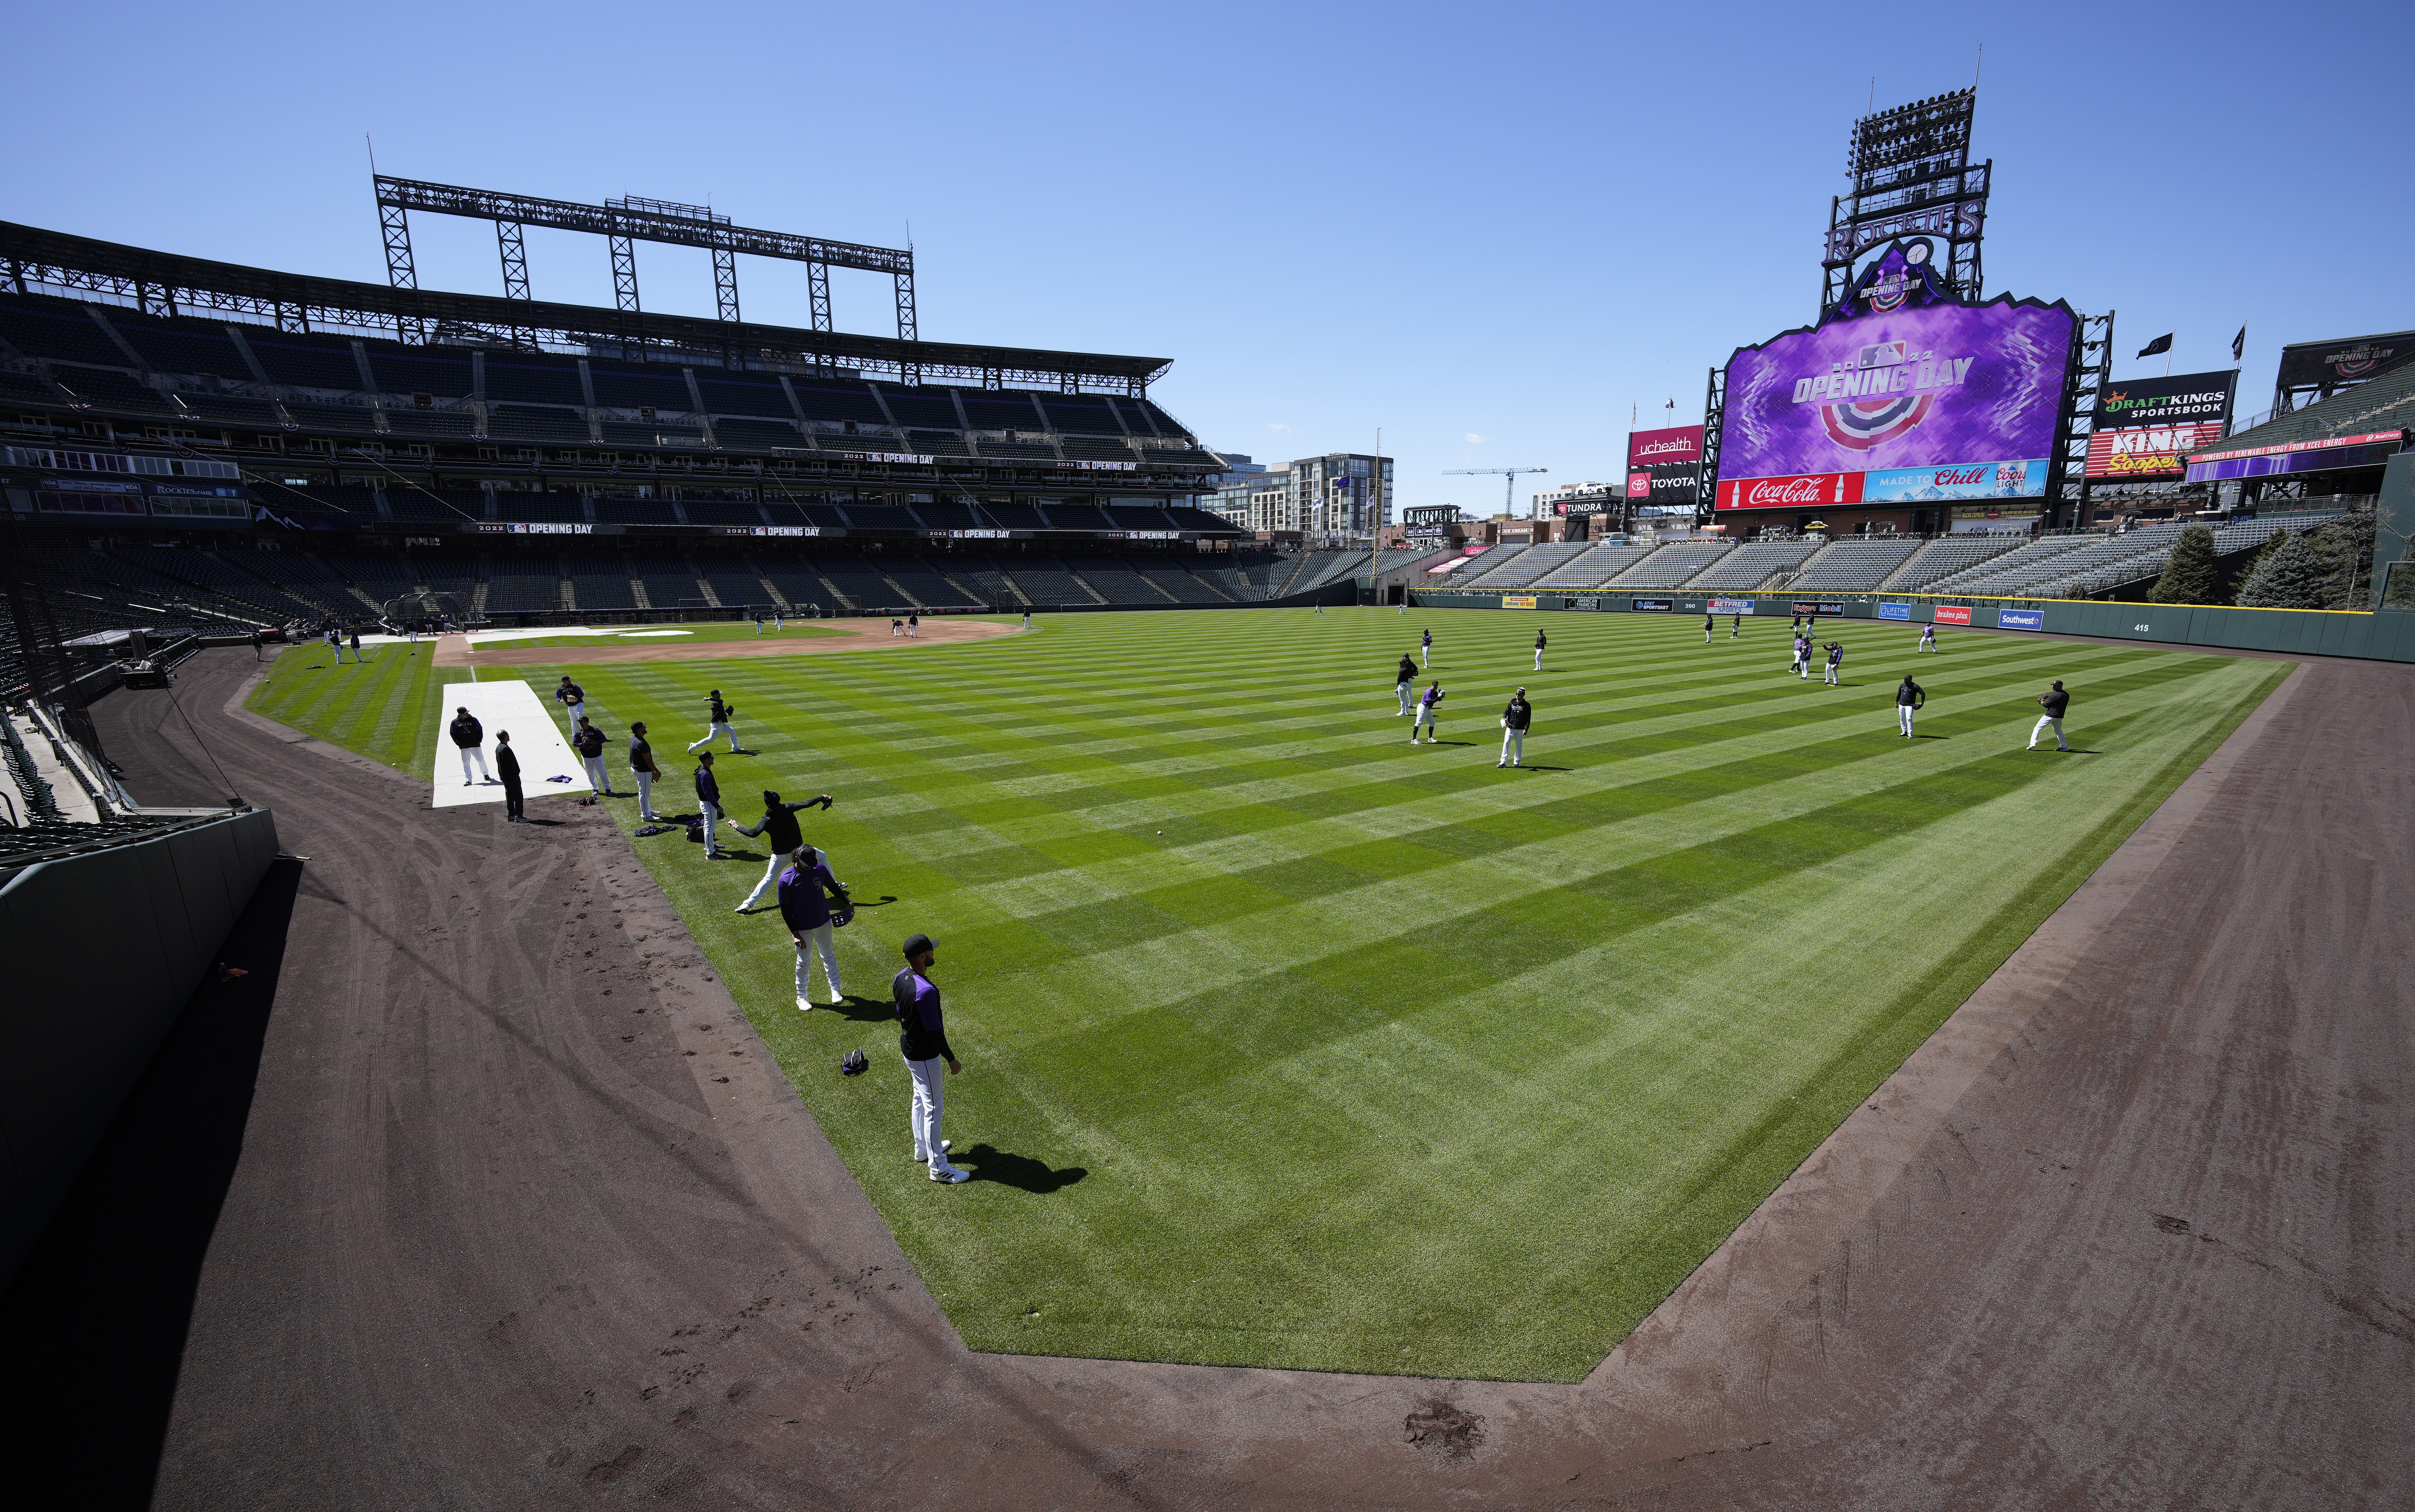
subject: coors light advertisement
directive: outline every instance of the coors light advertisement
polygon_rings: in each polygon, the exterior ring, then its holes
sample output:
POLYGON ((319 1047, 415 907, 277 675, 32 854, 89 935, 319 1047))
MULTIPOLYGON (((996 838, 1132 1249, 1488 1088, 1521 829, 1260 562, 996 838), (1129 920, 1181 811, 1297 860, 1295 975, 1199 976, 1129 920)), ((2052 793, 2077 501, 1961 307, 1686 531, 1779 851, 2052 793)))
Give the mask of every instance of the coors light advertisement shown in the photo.
POLYGON ((1817 327, 1784 334, 1761 346, 1738 349, 1728 364, 1718 507, 1770 507, 1731 502, 1730 481, 1821 479, 1851 474, 1857 498, 1830 497, 1821 502, 1901 502, 1942 497, 2041 496, 2063 397, 2076 318, 2067 306, 2002 296, 1985 305, 1965 306, 1931 297, 1909 262, 1905 278, 1888 300, 1854 301, 1817 327))
POLYGON ((2112 383, 2100 395, 2085 472, 2088 479, 2105 481, 2176 479, 2183 475, 2185 456, 2210 447, 2226 434, 2237 373, 2228 370, 2112 383))
POLYGON ((1698 505, 1704 427, 1691 426, 1629 433, 1626 495, 1631 503, 1689 508, 1698 505))

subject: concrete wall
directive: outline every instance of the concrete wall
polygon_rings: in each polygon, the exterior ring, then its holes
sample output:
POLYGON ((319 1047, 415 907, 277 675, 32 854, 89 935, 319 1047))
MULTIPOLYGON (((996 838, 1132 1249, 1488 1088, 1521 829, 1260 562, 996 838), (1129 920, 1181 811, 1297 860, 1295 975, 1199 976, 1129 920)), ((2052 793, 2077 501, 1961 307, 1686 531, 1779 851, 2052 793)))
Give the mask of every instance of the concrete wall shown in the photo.
POLYGON ((273 816, 259 809, 110 849, 24 867, 0 883, 0 962, 6 962, 6 987, 0 998, 0 1284, 13 1274, 70 1188, 162 1039, 202 981, 278 850, 273 816))

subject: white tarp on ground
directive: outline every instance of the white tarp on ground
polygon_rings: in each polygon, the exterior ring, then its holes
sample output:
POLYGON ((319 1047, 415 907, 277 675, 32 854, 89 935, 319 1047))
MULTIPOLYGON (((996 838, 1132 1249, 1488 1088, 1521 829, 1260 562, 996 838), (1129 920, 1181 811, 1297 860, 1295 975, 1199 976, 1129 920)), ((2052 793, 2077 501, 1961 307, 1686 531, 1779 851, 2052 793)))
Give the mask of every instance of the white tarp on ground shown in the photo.
POLYGON ((448 730, 459 709, 466 706, 482 726, 488 774, 492 775, 496 734, 507 730, 521 768, 523 793, 530 800, 550 795, 585 795, 592 791, 574 750, 568 745, 559 715, 551 715, 530 684, 522 680, 447 683, 442 689, 433 786, 433 807, 503 801, 500 782, 462 786, 459 755, 448 730), (547 780, 557 775, 569 777, 568 783, 547 780))

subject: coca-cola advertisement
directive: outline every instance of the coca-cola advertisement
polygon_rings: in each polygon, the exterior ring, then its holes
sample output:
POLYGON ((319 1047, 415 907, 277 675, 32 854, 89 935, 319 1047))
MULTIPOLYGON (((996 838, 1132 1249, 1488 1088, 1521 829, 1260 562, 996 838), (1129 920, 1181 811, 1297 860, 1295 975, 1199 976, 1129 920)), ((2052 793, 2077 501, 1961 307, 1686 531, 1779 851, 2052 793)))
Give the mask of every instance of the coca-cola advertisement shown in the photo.
POLYGON ((1813 509, 1863 502, 1862 472, 1832 472, 1721 480, 1715 495, 1716 510, 1782 508, 1813 509))
POLYGON ((2001 297, 1985 305, 1908 304, 1856 316, 1840 316, 1736 352, 1729 361, 1719 467, 1723 501, 1726 480, 1880 470, 1964 468, 2049 457, 2062 406, 2076 318, 2067 305, 2001 297))
POLYGON ((1693 426, 1629 432, 1627 496, 1632 502, 1669 507, 1693 507, 1699 502, 1704 427, 1693 426))

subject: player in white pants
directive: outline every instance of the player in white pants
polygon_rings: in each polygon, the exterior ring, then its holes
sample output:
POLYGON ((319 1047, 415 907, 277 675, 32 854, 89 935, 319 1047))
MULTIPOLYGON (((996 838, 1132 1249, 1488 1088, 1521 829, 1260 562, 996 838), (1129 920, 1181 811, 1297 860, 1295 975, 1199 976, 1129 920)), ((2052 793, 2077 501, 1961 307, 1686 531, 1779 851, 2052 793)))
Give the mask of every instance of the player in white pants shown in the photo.
POLYGON ((1411 743, 1418 743, 1418 728, 1423 727, 1432 743, 1439 743, 1435 719, 1436 707, 1441 699, 1448 696, 1440 689, 1438 681, 1433 681, 1418 702, 1413 717, 1411 743))
POLYGON ((2045 711, 2034 726, 2028 745, 2029 749, 2035 750, 2040 737, 2051 729, 2060 750, 2070 751, 2063 730, 2063 718, 2068 707, 2069 696, 2060 680, 2055 680, 2048 694, 2041 695, 2037 700, 2045 711))
POLYGON ((1535 645, 1534 670, 1539 673, 1547 643, 1547 636, 1543 632, 1538 630, 1535 645))
POLYGON ((1916 645, 1916 651, 1936 652, 1938 650, 1933 624, 1923 625, 1921 636, 1916 645))
POLYGON ((1916 711, 1925 705, 1925 691, 1907 673, 1896 693, 1896 702, 1898 711, 1900 735, 1910 739, 1914 733, 1914 715, 1916 711))
POLYGON ((789 863, 779 878, 778 907, 796 945, 795 998, 798 1010, 809 1012, 814 1005, 809 989, 812 959, 818 954, 833 1005, 844 1001, 828 896, 831 891, 844 892, 820 852, 809 846, 801 846, 786 859, 789 863))
POLYGON ((1497 768, 1518 766, 1522 763, 1522 743, 1531 724, 1532 709, 1522 685, 1516 691, 1502 717, 1504 736, 1501 758, 1496 764, 1497 768))
POLYGON ((725 702, 718 689, 710 691, 709 727, 706 735, 687 747, 688 753, 693 754, 711 744, 716 736, 726 736, 729 741, 728 749, 733 754, 742 754, 733 726, 734 711, 725 702))
POLYGON ((1400 706, 1397 716, 1411 714, 1413 709, 1414 681, 1417 669, 1412 664, 1409 657, 1404 653, 1396 671, 1396 691, 1400 706))

